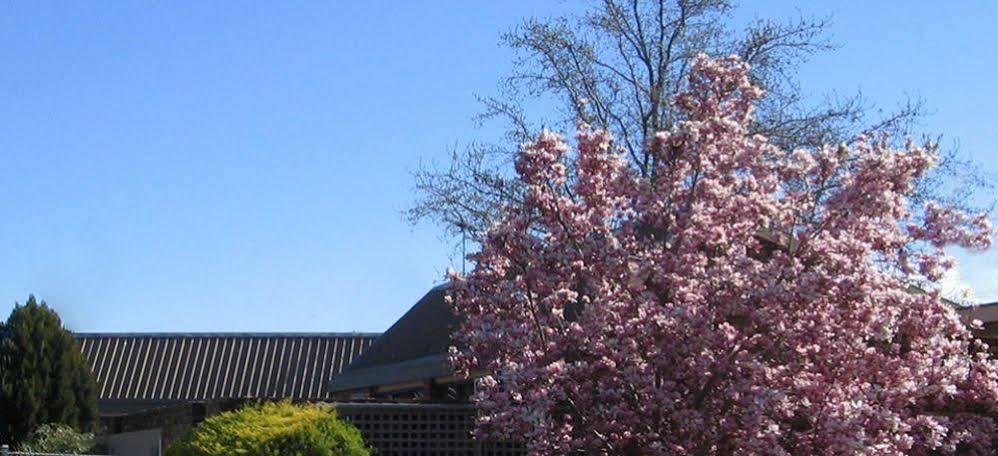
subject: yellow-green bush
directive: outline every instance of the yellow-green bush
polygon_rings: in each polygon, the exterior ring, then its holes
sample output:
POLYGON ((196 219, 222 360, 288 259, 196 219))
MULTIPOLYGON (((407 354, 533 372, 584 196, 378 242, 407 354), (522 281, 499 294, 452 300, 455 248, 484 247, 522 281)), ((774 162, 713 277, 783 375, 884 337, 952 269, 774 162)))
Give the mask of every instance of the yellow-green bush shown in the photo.
POLYGON ((369 450, 364 446, 361 435, 353 425, 339 419, 331 407, 319 405, 296 405, 286 402, 250 405, 234 411, 222 413, 208 418, 167 450, 167 456, 212 456, 233 455, 256 456, 369 456, 369 450))

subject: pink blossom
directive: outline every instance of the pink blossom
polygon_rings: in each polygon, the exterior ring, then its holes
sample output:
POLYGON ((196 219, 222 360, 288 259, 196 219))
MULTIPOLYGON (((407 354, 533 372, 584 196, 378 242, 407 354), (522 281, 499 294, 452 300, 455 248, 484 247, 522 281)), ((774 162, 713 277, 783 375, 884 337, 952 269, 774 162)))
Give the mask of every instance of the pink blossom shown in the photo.
POLYGON ((687 91, 675 99, 685 116, 673 129, 658 133, 649 146, 654 158, 654 173, 644 178, 631 171, 608 133, 582 125, 571 148, 560 135, 546 131, 524 146, 515 165, 527 197, 483 237, 474 270, 464 278, 455 274, 450 299, 464 320, 455 335, 462 348, 451 353, 456 366, 466 372, 484 368, 494 374, 479 381, 475 400, 481 411, 479 433, 524 440, 532 454, 897 454, 990 454, 998 433, 998 365, 935 292, 911 293, 911 279, 937 280, 951 263, 942 249, 950 245, 979 249, 989 246, 991 228, 985 216, 971 216, 938 204, 914 209, 907 198, 917 180, 934 164, 935 147, 910 144, 898 151, 881 135, 858 138, 852 145, 786 152, 751 132, 754 104, 762 92, 749 80, 747 64, 733 58, 697 60, 687 91))

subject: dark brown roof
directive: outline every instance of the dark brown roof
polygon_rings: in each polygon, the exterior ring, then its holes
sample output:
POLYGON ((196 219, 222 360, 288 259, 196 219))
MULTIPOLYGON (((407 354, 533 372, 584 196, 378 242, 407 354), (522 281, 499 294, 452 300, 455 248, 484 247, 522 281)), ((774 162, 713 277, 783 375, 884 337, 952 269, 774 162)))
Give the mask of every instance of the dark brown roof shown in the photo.
POLYGON ((998 340, 998 302, 984 304, 960 307, 956 309, 962 320, 966 325, 975 320, 980 320, 983 327, 978 327, 973 330, 976 337, 989 341, 993 351, 998 347, 995 341, 998 340))
POLYGON ((976 319, 980 320, 985 324, 998 322, 998 302, 984 304, 959 307, 957 311, 965 321, 976 319))
POLYGON ((351 364, 344 372, 333 379, 329 389, 334 392, 344 391, 432 378, 451 374, 452 370, 446 360, 448 348, 454 344, 451 338, 452 330, 459 320, 445 300, 447 283, 432 289, 372 344, 359 359, 351 364))
POLYGON ((452 343, 450 335, 453 326, 458 322, 458 318, 444 299, 447 285, 445 284, 433 288, 425 295, 370 346, 362 356, 349 366, 349 370, 365 368, 419 358, 426 356, 446 353, 452 343))
POLYGON ((305 334, 255 333, 198 333, 186 334, 168 333, 94 334, 76 334, 84 355, 90 361, 99 389, 99 405, 132 404, 155 404, 237 398, 327 399, 327 383, 332 376, 340 372, 375 340, 376 334, 348 333, 309 333, 305 334))

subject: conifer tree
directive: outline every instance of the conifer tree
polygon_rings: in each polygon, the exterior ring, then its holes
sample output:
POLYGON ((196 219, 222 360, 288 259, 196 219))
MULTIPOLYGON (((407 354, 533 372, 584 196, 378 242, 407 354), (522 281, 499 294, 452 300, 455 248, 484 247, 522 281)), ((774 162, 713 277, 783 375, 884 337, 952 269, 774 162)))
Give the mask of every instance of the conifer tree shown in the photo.
POLYGON ((51 423, 62 423, 82 431, 93 431, 97 419, 96 400, 96 386, 89 364, 82 354, 71 332, 64 328, 58 314, 43 301, 39 303, 34 296, 30 296, 24 305, 16 305, 6 322, 0 328, 0 430, 0 441, 16 445, 40 425, 51 423))

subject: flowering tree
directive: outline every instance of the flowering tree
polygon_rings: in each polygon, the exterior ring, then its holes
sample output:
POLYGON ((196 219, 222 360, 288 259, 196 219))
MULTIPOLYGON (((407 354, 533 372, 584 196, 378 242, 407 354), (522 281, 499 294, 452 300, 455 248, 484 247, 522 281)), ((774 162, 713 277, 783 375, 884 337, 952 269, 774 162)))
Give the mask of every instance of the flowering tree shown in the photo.
POLYGON ((754 103, 762 93, 748 78, 748 66, 736 57, 714 60, 702 57, 694 62, 688 90, 674 100, 684 119, 648 143, 653 172, 643 177, 631 171, 608 133, 581 126, 574 155, 562 137, 546 131, 523 147, 515 167, 526 189, 525 202, 508 208, 501 221, 483 236, 474 271, 464 277, 455 276, 449 300, 465 318, 455 335, 462 348, 452 350, 454 363, 465 371, 479 367, 495 374, 482 379, 475 400, 481 409, 480 433, 525 439, 532 454, 868 454, 989 453, 998 438, 998 366, 938 294, 909 287, 913 279, 935 281, 952 264, 942 249, 950 244, 980 250, 990 244, 990 227, 985 216, 972 217, 938 204, 912 209, 906 196, 933 163, 934 147, 911 144, 895 151, 881 135, 862 136, 850 145, 785 152, 751 130, 754 103))

